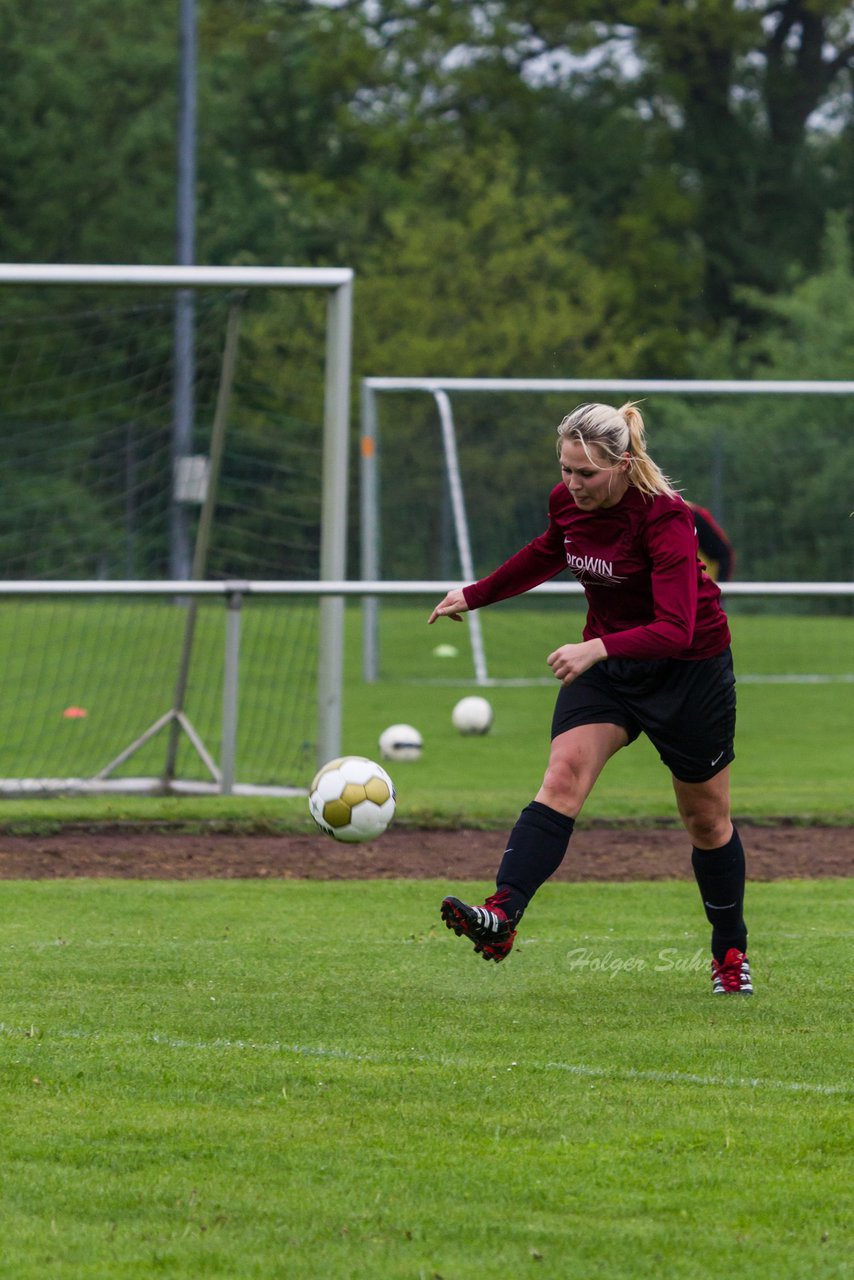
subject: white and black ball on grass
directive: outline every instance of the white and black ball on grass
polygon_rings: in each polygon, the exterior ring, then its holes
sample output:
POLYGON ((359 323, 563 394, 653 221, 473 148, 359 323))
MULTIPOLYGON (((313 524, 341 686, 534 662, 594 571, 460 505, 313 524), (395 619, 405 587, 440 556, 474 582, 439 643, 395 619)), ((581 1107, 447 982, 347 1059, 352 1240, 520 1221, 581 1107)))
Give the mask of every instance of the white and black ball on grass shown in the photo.
POLYGON ((493 721, 493 712, 490 702, 481 696, 467 696, 460 700, 455 706, 452 713, 452 722, 454 726, 462 735, 485 735, 489 730, 493 721))
POLYGON ((379 737, 379 745, 381 754, 384 759, 396 761, 418 761, 422 755, 423 741, 421 733, 411 725, 402 723, 392 725, 385 729, 379 737))
POLYGON ((323 832, 339 841, 353 843, 375 839, 384 833, 394 817, 396 800, 394 786, 388 773, 376 762, 361 756, 347 756, 330 761, 319 770, 312 783, 309 794, 309 806, 312 817, 323 832))

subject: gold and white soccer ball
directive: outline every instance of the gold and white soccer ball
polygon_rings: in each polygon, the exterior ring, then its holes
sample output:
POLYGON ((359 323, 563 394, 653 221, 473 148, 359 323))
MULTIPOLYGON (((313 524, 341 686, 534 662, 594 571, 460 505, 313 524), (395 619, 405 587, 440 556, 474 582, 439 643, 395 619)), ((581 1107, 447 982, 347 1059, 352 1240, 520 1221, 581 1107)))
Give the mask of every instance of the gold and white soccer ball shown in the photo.
POLYGON ((379 764, 365 757, 346 756, 329 762, 320 769, 312 782, 309 794, 309 807, 313 818, 322 831, 339 841, 354 843, 375 839, 387 829, 393 818, 395 810, 395 791, 391 778, 379 764))

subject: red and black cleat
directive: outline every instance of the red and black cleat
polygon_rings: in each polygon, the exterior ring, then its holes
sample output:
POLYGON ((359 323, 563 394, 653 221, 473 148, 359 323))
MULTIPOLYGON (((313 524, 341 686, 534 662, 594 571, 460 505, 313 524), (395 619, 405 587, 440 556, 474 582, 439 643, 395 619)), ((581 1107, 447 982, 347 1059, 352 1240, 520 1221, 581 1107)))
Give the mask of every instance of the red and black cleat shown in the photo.
POLYGON ((494 895, 481 906, 471 906, 454 897, 447 897, 442 901, 441 914, 446 926, 459 936, 464 936, 473 942, 475 951, 485 959, 500 962, 511 952, 517 931, 502 908, 496 904, 494 895))
POLYGON ((746 954, 735 948, 730 948, 726 953, 724 960, 720 962, 713 958, 711 962, 713 994, 732 994, 753 995, 753 989, 749 965, 746 954))

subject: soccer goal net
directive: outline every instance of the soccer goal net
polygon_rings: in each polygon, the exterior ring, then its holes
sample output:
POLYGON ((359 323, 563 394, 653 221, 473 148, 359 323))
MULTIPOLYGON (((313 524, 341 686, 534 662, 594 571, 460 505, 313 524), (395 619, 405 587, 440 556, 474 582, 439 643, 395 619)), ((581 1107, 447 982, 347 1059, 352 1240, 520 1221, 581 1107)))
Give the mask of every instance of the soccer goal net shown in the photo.
MULTIPOLYGON (((469 581, 484 575, 546 527, 548 493, 557 481, 556 427, 565 414, 584 401, 641 401, 652 453, 686 498, 711 511, 735 547, 735 578, 727 593, 727 607, 737 629, 740 618, 780 619, 768 632, 769 644, 748 646, 752 670, 740 669, 758 679, 854 679, 854 644, 851 584, 854 579, 854 497, 842 478, 854 474, 854 382, 771 382, 373 378, 362 381, 361 513, 363 579, 469 581)), ((364 678, 455 680, 482 683, 550 678, 542 669, 542 645, 528 645, 529 665, 521 664, 515 635, 533 634, 532 611, 577 611, 580 632, 584 599, 576 595, 537 594, 467 617, 470 638, 461 642, 462 627, 411 634, 408 646, 397 642, 394 605, 371 598, 364 607, 364 678)))
MULTIPOLYGON (((45 582, 44 594, 5 593, 0 631, 0 776, 8 780, 90 779, 107 770, 112 786, 139 777, 170 786, 183 782, 218 788, 227 622, 225 596, 61 594, 48 583, 342 579, 345 575, 348 412, 352 274, 349 269, 1 266, 0 271, 0 560, 4 585, 45 582)), ((343 602, 336 598, 242 598, 237 785, 305 786, 318 758, 326 759, 339 749, 343 602)))

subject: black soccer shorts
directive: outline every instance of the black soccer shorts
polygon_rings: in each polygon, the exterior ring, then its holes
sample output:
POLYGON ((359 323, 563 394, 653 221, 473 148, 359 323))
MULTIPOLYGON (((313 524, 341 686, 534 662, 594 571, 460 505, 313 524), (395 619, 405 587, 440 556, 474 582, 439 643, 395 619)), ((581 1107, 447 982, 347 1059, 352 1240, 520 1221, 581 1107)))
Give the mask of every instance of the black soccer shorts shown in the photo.
POLYGON ((611 658, 598 663, 559 691, 552 721, 552 739, 571 728, 590 723, 609 723, 624 727, 632 743, 643 731, 659 752, 660 758, 678 780, 691 783, 707 781, 734 760, 734 738, 736 715, 735 680, 730 647, 717 656, 698 660, 665 659, 646 661, 611 658))

